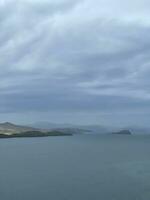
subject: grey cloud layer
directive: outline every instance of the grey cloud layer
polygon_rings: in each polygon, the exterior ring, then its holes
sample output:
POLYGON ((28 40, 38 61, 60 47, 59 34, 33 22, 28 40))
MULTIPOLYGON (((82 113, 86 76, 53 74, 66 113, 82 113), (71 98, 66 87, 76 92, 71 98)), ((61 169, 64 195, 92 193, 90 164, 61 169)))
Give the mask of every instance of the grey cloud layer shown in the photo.
POLYGON ((144 0, 130 2, 114 1, 96 1, 89 0, 85 1, 63 0, 52 1, 24 0, 7 0, 0 4, 0 63, 0 112, 5 113, 32 111, 49 111, 93 112, 108 113, 123 112, 138 113, 148 112, 149 107, 150 93, 149 86, 150 62, 149 58, 150 52, 150 24, 147 19, 150 17, 149 10, 150 6, 149 1, 144 0))

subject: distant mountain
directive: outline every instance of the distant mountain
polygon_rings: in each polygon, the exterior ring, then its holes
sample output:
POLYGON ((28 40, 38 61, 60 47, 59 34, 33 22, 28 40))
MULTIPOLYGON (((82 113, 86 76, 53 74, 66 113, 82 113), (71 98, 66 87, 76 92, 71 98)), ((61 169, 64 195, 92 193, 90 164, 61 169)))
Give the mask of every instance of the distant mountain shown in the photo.
POLYGON ((104 134, 109 132, 109 130, 113 130, 105 127, 106 126, 96 125, 83 125, 78 127, 84 129, 88 130, 93 134, 104 134))
POLYGON ((50 129, 53 131, 58 131, 63 133, 74 134, 82 134, 91 133, 91 131, 89 130, 78 128, 56 128, 58 129, 54 128, 56 129, 50 129))
POLYGON ((59 129, 68 128, 72 128, 75 126, 71 124, 55 123, 54 123, 43 121, 39 122, 36 122, 29 125, 32 127, 33 127, 41 129, 56 129, 61 128, 59 129))
POLYGON ((106 128, 105 126, 95 125, 81 125, 65 124, 61 124, 60 122, 60 124, 48 122, 37 122, 33 124, 31 124, 32 127, 44 129, 57 130, 59 130, 70 131, 68 132, 73 131, 75 133, 85 133, 98 134, 102 134, 107 133, 111 130, 113 130, 113 128, 106 128))

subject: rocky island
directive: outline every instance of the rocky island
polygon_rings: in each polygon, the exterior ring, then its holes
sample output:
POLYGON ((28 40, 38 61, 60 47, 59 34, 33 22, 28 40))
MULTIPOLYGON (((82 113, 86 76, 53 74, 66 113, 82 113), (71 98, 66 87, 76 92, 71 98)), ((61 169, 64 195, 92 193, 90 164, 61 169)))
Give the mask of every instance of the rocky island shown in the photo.
POLYGON ((132 135, 132 133, 128 130, 122 130, 118 132, 113 132, 112 134, 125 135, 132 135))

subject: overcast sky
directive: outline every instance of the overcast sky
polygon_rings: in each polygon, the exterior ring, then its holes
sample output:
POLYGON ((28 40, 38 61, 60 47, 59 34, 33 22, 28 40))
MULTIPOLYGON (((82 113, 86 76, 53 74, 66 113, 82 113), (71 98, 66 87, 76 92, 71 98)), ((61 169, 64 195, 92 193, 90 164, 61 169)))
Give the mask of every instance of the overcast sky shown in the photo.
POLYGON ((22 123, 27 123, 37 121, 43 121, 77 123, 120 125, 136 124, 141 125, 149 125, 150 113, 150 9, 150 0, 144 0, 81 0, 0 0, 0 121, 12 121, 22 123))

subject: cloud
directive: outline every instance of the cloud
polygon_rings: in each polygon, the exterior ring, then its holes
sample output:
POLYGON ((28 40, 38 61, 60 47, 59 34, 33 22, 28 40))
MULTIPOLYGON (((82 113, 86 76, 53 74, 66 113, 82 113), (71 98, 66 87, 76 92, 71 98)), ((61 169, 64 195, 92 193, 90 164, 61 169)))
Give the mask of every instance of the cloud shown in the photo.
MULTIPOLYGON (((150 17, 149 11, 150 5, 148 0, 129 1, 123 2, 119 0, 112 1, 108 0, 95 1, 89 0, 84 1, 66 0, 49 1, 27 0, 7 0, 0 3, 0 25, 1 29, 0 36, 0 111, 9 115, 13 113, 17 113, 22 115, 26 112, 37 112, 59 113, 71 112, 73 117, 73 113, 86 113, 86 116, 90 116, 90 113, 100 113, 104 115, 109 113, 111 115, 117 111, 123 115, 126 113, 135 114, 149 111, 149 106, 150 94, 149 87, 150 83, 149 79, 150 65, 149 57, 150 51, 150 37, 149 35, 150 25, 147 19, 150 17)), ((110 117, 109 122, 114 119, 110 117)), ((79 117, 79 122, 83 118, 79 117)), ((87 121, 92 118, 88 117, 87 121)))

